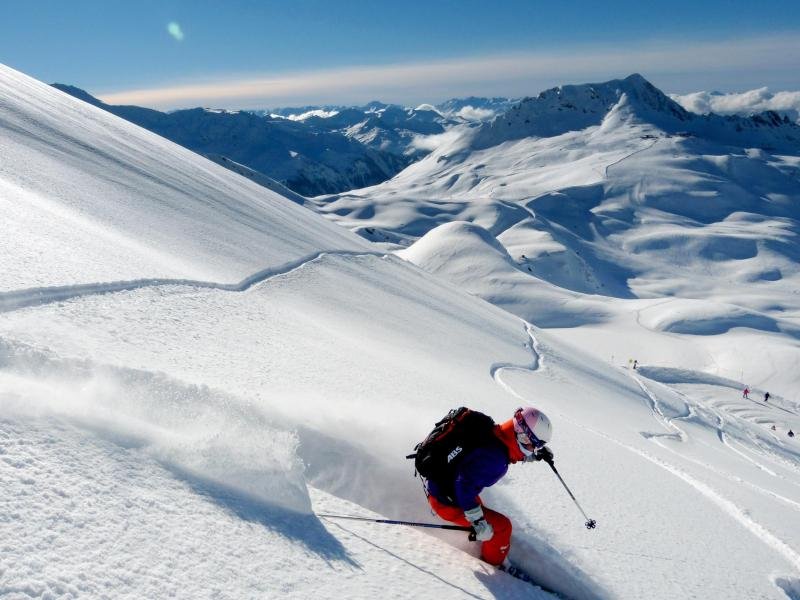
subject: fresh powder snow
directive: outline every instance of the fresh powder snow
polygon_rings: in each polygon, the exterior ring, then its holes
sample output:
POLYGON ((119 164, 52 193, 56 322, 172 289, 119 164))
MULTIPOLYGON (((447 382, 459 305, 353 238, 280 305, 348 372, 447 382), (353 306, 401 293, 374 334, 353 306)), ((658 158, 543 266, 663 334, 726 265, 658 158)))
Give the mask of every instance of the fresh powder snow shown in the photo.
MULTIPOLYGON (((582 129, 496 142, 492 129, 473 147, 475 127, 383 185, 316 204, 319 211, 361 233, 362 237, 229 170, 4 66, 0 68, 0 183, 4 218, 0 305, 0 597, 575 598, 797 598, 800 585, 800 444, 786 432, 799 430, 796 259, 787 249, 797 232, 797 161, 789 154, 751 154, 781 185, 763 184, 774 209, 735 216, 741 228, 722 231, 712 200, 694 216, 695 247, 683 238, 690 225, 665 209, 671 186, 691 191, 682 137, 644 138, 658 133, 622 105, 582 129), (511 558, 552 594, 483 564, 464 533, 318 517, 327 514, 435 522, 407 455, 450 408, 466 404, 503 421, 521 404, 535 405, 551 416, 556 465, 597 528, 592 531, 546 464, 517 465, 481 497, 515 523, 511 558), (624 181, 666 162, 633 203, 624 181), (745 258, 734 257, 759 230, 774 234, 745 258), (589 234, 604 208, 607 248, 589 234), (662 240, 638 252, 629 244, 655 234, 662 240), (369 229, 386 237, 369 244, 369 229), (623 252, 635 258, 623 273, 623 252), (674 242, 675 255, 658 254, 674 242)), ((718 181, 729 166, 713 154, 718 181)), ((744 157, 733 171, 751 181, 744 157)), ((712 176, 697 172, 697 190, 712 176)))

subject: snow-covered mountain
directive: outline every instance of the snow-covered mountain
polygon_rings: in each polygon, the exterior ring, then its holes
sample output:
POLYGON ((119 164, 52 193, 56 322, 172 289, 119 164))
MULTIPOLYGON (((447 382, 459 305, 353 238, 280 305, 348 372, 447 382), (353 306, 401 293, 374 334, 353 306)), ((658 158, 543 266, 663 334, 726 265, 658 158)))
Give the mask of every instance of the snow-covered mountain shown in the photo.
POLYGON ((99 107, 201 154, 224 156, 279 182, 297 193, 308 196, 347 190, 381 182, 389 178, 408 164, 410 160, 394 153, 366 146, 353 137, 349 137, 331 129, 317 128, 305 123, 291 120, 266 118, 244 111, 215 110, 200 108, 182 110, 166 113, 134 106, 108 106, 81 89, 59 84, 53 85, 59 89, 84 101, 99 107))
POLYGON ((504 98, 482 98, 452 99, 442 104, 442 109, 427 104, 412 108, 374 101, 362 106, 319 106, 287 107, 256 111, 237 111, 197 108, 166 113, 142 107, 107 105, 81 88, 57 83, 53 87, 132 122, 208 157, 224 157, 237 164, 242 165, 260 174, 259 180, 268 183, 273 180, 295 192, 307 196, 335 193, 377 184, 390 178, 409 164, 428 154, 445 139, 443 134, 454 125, 488 120, 512 103, 504 98))
MULTIPOLYGON (((389 249, 406 248, 417 264, 443 275, 537 325, 555 327, 572 322, 612 323, 613 304, 626 313, 640 310, 636 299, 660 299, 665 316, 656 329, 689 333, 723 333, 744 311, 752 334, 775 345, 771 350, 752 357, 745 351, 750 339, 727 348, 723 342, 702 361, 706 368, 727 369, 727 376, 749 372, 755 361, 770 373, 769 378, 790 390, 800 385, 799 373, 790 368, 798 348, 797 324, 800 308, 796 291, 800 278, 800 127, 780 118, 692 115, 636 74, 624 80, 552 89, 526 100, 488 124, 468 130, 382 185, 317 200, 320 212, 389 249), (433 258, 462 252, 446 232, 459 232, 459 240, 472 239, 471 248, 484 236, 436 227, 462 220, 481 227, 501 244, 513 268, 504 274, 469 268, 469 262, 433 258), (425 242, 426 251, 419 254, 411 244, 425 242)), ((494 261, 495 245, 486 246, 487 261, 494 261)))
POLYGON ((315 127, 340 132, 361 142, 370 147, 415 159, 431 151, 418 143, 419 139, 442 134, 457 121, 445 117, 428 104, 415 108, 410 108, 373 102, 364 107, 345 109, 332 116, 310 116, 303 121, 315 127))
MULTIPOLYGON (((515 106, 506 114, 478 128, 465 128, 451 141, 381 186, 320 199, 320 209, 371 239, 407 245, 442 223, 464 219, 484 226, 518 259, 525 254, 524 268, 560 286, 577 291, 624 297, 646 297, 674 292, 669 287, 678 257, 700 257, 680 261, 680 266, 704 275, 712 265, 713 276, 742 283, 780 279, 795 274, 800 126, 767 116, 741 117, 698 116, 687 112, 638 75, 625 80, 548 90, 515 106), (762 244, 769 247, 760 260, 751 261, 762 244)), ((708 287, 704 276, 683 291, 694 294, 708 287)))
MULTIPOLYGON (((800 504, 800 446, 786 431, 800 426, 800 408, 789 388, 775 390, 779 369, 797 374, 799 361, 785 325, 792 309, 789 288, 767 288, 775 305, 758 312, 730 304, 724 319, 708 309, 724 306, 720 299, 621 299, 566 290, 532 275, 489 230, 488 215, 527 213, 532 236, 557 253, 596 228, 568 189, 560 206, 573 220, 547 212, 556 240, 523 205, 508 199, 472 199, 475 223, 445 223, 403 252, 436 277, 243 177, 162 138, 0 65, 0 202, 4 219, 0 266, 0 595, 11 597, 140 597, 556 598, 483 564, 463 534, 321 517, 327 514, 434 521, 406 455, 449 408, 465 403, 504 421, 522 403, 534 403, 552 416, 556 464, 583 507, 599 524, 591 531, 555 476, 542 464, 514 465, 505 479, 481 497, 514 520, 512 557, 541 583, 566 598, 796 598, 800 585, 800 504), (746 338, 750 355, 772 353, 782 364, 752 361, 747 377, 770 384, 770 404, 740 397, 741 375, 730 371, 739 348, 714 371, 708 361, 746 338), (520 319, 511 299, 530 310, 536 298, 526 288, 553 301, 539 304, 562 322, 545 330, 520 319), (641 361, 636 371, 626 361, 634 355, 641 361), (759 329, 769 317, 776 330, 759 329)), ((631 123, 604 140, 609 145, 654 142, 628 133, 631 123)), ((421 203, 419 213, 454 210, 468 201, 421 203)), ((770 217, 764 229, 788 236, 791 217, 770 217)), ((438 150, 403 174, 440 157, 455 168, 456 156, 438 150)), ((481 153, 493 169, 488 152, 462 146, 461 166, 481 153)), ((690 282, 696 257, 686 260, 683 282, 690 282)), ((662 143, 685 143, 693 138, 672 136, 662 143)), ((632 210, 620 199, 619 220, 632 210)), ((572 175, 589 176, 579 160, 572 175)))
POLYGON ((280 116, 293 120, 304 120, 311 117, 331 117, 346 111, 354 120, 349 125, 355 124, 363 119, 362 114, 380 113, 389 109, 396 115, 400 115, 400 124, 419 116, 425 117, 425 113, 433 111, 458 123, 489 120, 498 114, 505 112, 520 100, 501 97, 490 98, 471 96, 463 98, 453 98, 437 104, 423 104, 416 107, 404 107, 399 105, 373 101, 361 106, 331 105, 311 105, 296 107, 282 107, 252 112, 265 116, 280 116))
POLYGON ((265 116, 281 116, 291 120, 300 121, 326 131, 338 132, 358 140, 370 147, 416 160, 427 154, 440 144, 443 139, 443 134, 453 126, 490 120, 498 114, 504 112, 513 105, 514 101, 504 98, 489 98, 469 97, 461 99, 451 99, 437 105, 423 104, 416 107, 406 107, 374 101, 362 106, 337 106, 333 105, 280 108, 255 112, 265 116))
POLYGON ((363 106, 310 106, 291 108, 282 108, 259 112, 259 114, 282 116, 287 119, 302 122, 320 130, 336 132, 357 140, 374 149, 404 157, 408 160, 415 160, 430 152, 435 143, 435 139, 452 126, 464 123, 466 120, 457 116, 446 116, 431 105, 424 104, 413 108, 373 101, 363 106))
POLYGON ((527 98, 480 130, 472 141, 472 147, 477 148, 492 146, 511 140, 529 137, 554 137, 570 131, 579 131, 594 126, 605 125, 606 129, 622 125, 648 125, 665 134, 692 136, 733 145, 780 150, 796 151, 800 145, 800 127, 772 113, 743 117, 735 115, 723 117, 714 114, 698 115, 688 112, 641 76, 635 73, 625 79, 596 84, 563 86, 544 91, 534 98, 527 98))

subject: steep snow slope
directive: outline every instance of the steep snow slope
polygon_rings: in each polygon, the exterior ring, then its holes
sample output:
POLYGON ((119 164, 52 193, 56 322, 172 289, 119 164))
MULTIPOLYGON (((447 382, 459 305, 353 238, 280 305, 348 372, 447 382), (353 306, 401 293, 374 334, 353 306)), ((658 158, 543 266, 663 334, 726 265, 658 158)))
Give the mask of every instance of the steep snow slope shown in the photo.
MULTIPOLYGON (((728 379, 682 369, 631 371, 590 354, 393 256, 376 256, 344 232, 340 247, 233 287, 147 280, 120 291, 101 285, 84 288, 38 290, 36 306, 6 306, 0 317, 0 522, 0 594, 9 596, 220 597, 280 596, 304 597, 549 597, 545 593, 480 564, 463 534, 428 535, 407 528, 316 517, 312 512, 433 520, 405 454, 450 407, 465 403, 505 420, 521 402, 535 402, 553 417, 557 466, 599 528, 586 531, 580 514, 545 464, 518 465, 483 499, 514 518, 513 557, 547 586, 570 598, 791 597, 800 580, 800 506, 794 498, 800 482, 800 447, 785 435, 785 426, 798 427, 798 407, 784 397, 768 407, 741 398, 728 379)), ((61 224, 53 217, 40 221, 40 236, 18 239, 27 253, 42 252, 40 278, 54 282, 62 263, 53 248, 42 244, 61 224)), ((267 228, 282 226, 274 214, 287 209, 298 217, 291 233, 302 243, 329 229, 285 199, 262 209, 267 228)), ((450 226, 469 254, 487 246, 495 270, 515 267, 489 235, 474 226, 450 226)), ((55 124, 43 86, 13 72, 20 103, 41 111, 55 124)), ((203 251, 179 234, 184 221, 176 217, 161 224, 177 236, 175 251, 190 257, 203 251)), ((185 215, 207 214, 203 199, 188 198, 185 215)), ((238 229, 220 226, 220 245, 235 244, 238 229)), ((144 196, 130 202, 144 220, 153 204, 144 196)), ((121 161, 106 174, 127 182, 127 161, 121 161)), ((68 153, 55 145, 47 154, 55 165, 68 153)), ((237 256, 221 255, 231 270, 242 268, 237 256)), ((17 256, 1 254, 5 273, 17 256)), ((650 316, 645 321, 655 329, 667 322, 650 316)), ((281 244, 266 231, 263 245, 281 244)), ((89 269, 72 282, 92 281, 89 269)), ((76 116, 76 128, 92 123, 76 116)), ((108 271, 126 267, 111 260, 108 271)))
POLYGON ((0 65, 0 207, 5 221, 0 246, 5 262, 0 281, 0 291, 49 286, 155 278, 190 279, 234 284, 263 269, 275 269, 327 250, 363 251, 367 245, 321 219, 309 219, 305 210, 195 154, 101 110, 42 85, 6 67, 0 65))
MULTIPOLYGON (((513 589, 471 561, 460 564, 432 538, 383 526, 292 516, 310 505, 296 482, 295 443, 310 485, 358 505, 354 507, 323 495, 317 511, 432 520, 404 454, 442 412, 463 402, 505 418, 522 398, 532 399, 554 416, 558 466, 588 512, 601 524, 593 533, 582 528, 580 515, 543 465, 515 466, 503 486, 486 494, 486 500, 511 514, 517 524, 514 555, 545 583, 570 597, 783 597, 773 578, 795 579, 800 560, 794 542, 800 529, 800 512, 794 499, 798 484, 798 445, 785 437, 784 425, 799 426, 798 416, 736 401, 739 391, 712 381, 684 379, 689 387, 700 382, 708 399, 677 393, 597 361, 534 329, 535 347, 519 321, 393 261, 370 256, 358 260, 328 256, 241 293, 176 286, 89 297, 7 313, 0 321, 0 336, 6 340, 2 384, 9 484, 4 513, 26 516, 11 520, 13 539, 30 534, 26 524, 49 518, 65 523, 56 536, 27 551, 44 565, 52 545, 64 548, 61 570, 90 573, 90 581, 107 582, 117 560, 130 550, 141 570, 156 562, 165 579, 209 561, 224 565, 225 596, 235 597, 251 590, 280 587, 296 597, 342 589, 350 597, 369 597, 382 584, 410 597, 438 589, 444 596, 512 597, 513 589), (39 469, 61 470, 60 451, 49 458, 39 453, 42 426, 53 442, 75 446, 71 481, 61 478, 48 513, 25 500, 47 481, 39 469), (122 479, 134 488, 102 487, 80 491, 80 479, 121 468, 138 474, 122 479), (210 539, 183 535, 182 517, 166 507, 175 502, 201 514, 203 527, 217 533, 210 539), (120 543, 87 563, 82 540, 69 535, 79 523, 96 539, 109 536, 120 543), (155 552, 141 553, 154 519, 170 533, 155 552), (132 503, 141 525, 133 525, 122 498, 147 494, 151 504, 132 503), (96 522, 81 506, 88 493, 95 497, 103 520, 96 522), (388 557, 372 543, 403 559, 384 573, 376 570, 388 557), (234 550, 239 543, 265 557, 257 563, 234 550), (84 459, 88 446, 106 458, 84 459), (770 423, 779 423, 781 436, 769 434, 770 423)), ((53 567, 47 579, 18 564, 8 570, 6 586, 38 581, 46 590, 63 581, 53 567)), ((158 588, 158 582, 133 575, 111 584, 134 595, 158 588)), ((462 536, 444 538, 469 552, 462 536)), ((187 589, 199 591, 205 583, 192 582, 187 589)))

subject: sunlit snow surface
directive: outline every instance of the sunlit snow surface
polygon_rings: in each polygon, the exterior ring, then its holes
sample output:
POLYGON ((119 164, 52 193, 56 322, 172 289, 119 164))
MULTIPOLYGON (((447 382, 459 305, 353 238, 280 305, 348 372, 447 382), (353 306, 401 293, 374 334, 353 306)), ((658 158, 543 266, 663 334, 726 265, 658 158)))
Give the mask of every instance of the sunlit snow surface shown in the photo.
POLYGON ((226 170, 181 147, 85 103, 70 99, 0 64, 0 213, 4 216, 0 252, 4 259, 0 291, 37 287, 156 278, 177 278, 230 283, 239 282, 257 271, 307 257, 325 249, 365 249, 365 245, 318 220, 307 222, 305 211, 244 178, 231 176, 226 170), (308 229, 304 237, 294 234, 300 228, 308 229))
MULTIPOLYGON (((546 586, 569 598, 797 598, 800 571, 800 446, 785 433, 800 422, 791 391, 774 390, 769 406, 760 401, 760 382, 797 377, 796 333, 768 306, 733 302, 721 293, 692 299, 618 297, 614 301, 533 278, 486 229, 463 223, 448 225, 405 257, 444 275, 437 277, 376 248, 226 171, 7 69, 0 72, 0 127, 25 111, 41 111, 25 135, 3 128, 1 180, 20 189, 13 204, 23 225, 28 213, 36 219, 2 256, 0 351, 0 597, 50 597, 535 598, 552 596, 483 565, 465 535, 315 517, 314 512, 434 521, 406 455, 448 409, 465 403, 504 420, 523 401, 546 409, 556 428, 552 445, 560 471, 598 527, 593 532, 545 465, 517 465, 483 498, 516 523, 512 557, 546 586), (117 149, 98 172, 131 187, 125 201, 110 197, 69 168, 23 179, 9 166, 8 152, 44 135, 35 155, 56 165, 83 151, 85 160, 107 160, 87 132, 126 127, 130 149, 117 149), (220 183, 219 205, 179 186, 162 185, 165 172, 185 173, 203 167, 220 183), (94 228, 64 227, 63 210, 105 230, 123 231, 93 250, 94 228), (134 159, 157 151, 150 144, 164 144, 162 159, 136 167, 143 178, 127 185, 134 159), (747 374, 754 400, 741 398, 741 348, 754 353, 747 374), (536 321, 531 298, 548 298, 547 330, 526 324, 536 321), (155 202, 138 201, 138 186, 153 185, 155 202), (173 209, 143 227, 165 201, 173 209), (187 223, 214 235, 187 235, 187 223), (122 250, 122 238, 148 251, 122 250), (64 140, 68 151, 47 141, 51 135, 64 140), (635 372, 627 362, 635 355, 644 364, 635 372), (705 329, 686 337, 687 322, 705 329)), ((777 288, 773 302, 791 307, 791 296, 777 288)))

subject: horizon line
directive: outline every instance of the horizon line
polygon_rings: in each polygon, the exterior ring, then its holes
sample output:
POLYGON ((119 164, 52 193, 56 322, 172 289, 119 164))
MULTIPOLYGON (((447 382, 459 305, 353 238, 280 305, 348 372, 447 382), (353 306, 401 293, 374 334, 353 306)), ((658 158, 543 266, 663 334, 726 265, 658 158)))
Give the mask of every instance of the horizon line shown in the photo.
POLYGON ((800 33, 786 33, 780 35, 760 36, 742 40, 694 41, 689 43, 657 41, 637 46, 635 53, 630 47, 587 46, 565 52, 524 52, 455 58, 424 62, 390 63, 379 65, 357 65, 315 70, 301 70, 279 74, 248 74, 208 76, 196 82, 129 89, 99 93, 95 96, 107 104, 131 104, 169 109, 213 105, 230 108, 263 108, 281 106, 280 100, 299 100, 301 104, 365 102, 397 93, 408 95, 431 93, 444 99, 465 95, 517 97, 536 94, 541 88, 524 92, 502 92, 497 87, 518 91, 527 79, 533 88, 534 82, 557 81, 568 83, 600 77, 604 80, 618 79, 633 73, 647 73, 646 78, 671 77, 678 71, 695 75, 729 73, 733 70, 753 69, 758 71, 793 68, 800 62, 800 33), (482 86, 495 86, 495 90, 482 93, 473 90, 482 86), (317 101, 326 93, 329 100, 317 101), (464 92, 471 85, 473 92, 464 92))

